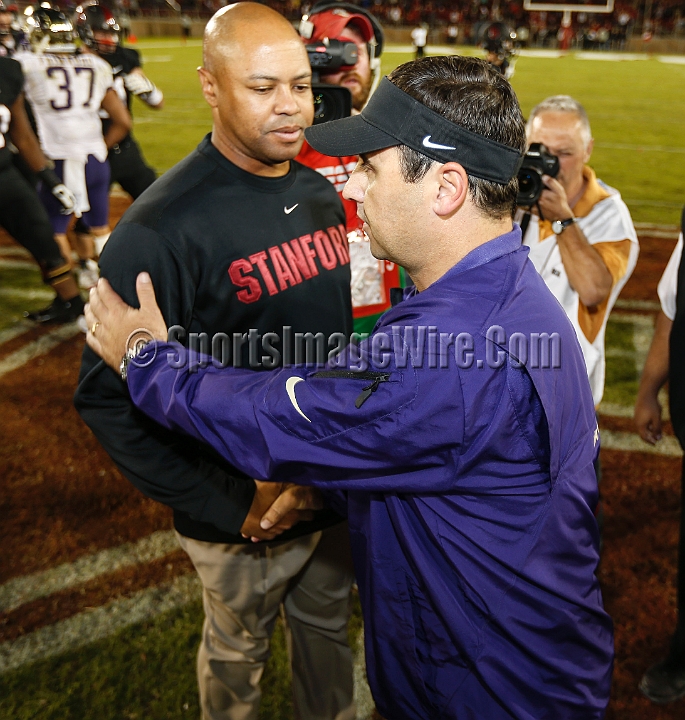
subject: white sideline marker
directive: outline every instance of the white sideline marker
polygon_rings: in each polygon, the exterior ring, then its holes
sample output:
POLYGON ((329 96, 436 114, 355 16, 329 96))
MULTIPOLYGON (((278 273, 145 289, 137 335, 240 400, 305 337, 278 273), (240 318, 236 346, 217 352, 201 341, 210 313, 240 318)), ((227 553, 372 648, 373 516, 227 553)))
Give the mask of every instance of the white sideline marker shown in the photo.
POLYGON ((76 322, 63 325, 44 335, 1 360, 0 361, 0 378, 8 373, 21 367, 30 361, 47 353, 58 345, 81 332, 76 322))
POLYGON ((0 612, 9 612, 26 603, 87 582, 103 575, 115 572, 123 568, 150 562, 172 553, 180 547, 172 530, 155 532, 135 542, 127 543, 81 557, 75 561, 61 564, 43 571, 14 578, 0 585, 0 612))

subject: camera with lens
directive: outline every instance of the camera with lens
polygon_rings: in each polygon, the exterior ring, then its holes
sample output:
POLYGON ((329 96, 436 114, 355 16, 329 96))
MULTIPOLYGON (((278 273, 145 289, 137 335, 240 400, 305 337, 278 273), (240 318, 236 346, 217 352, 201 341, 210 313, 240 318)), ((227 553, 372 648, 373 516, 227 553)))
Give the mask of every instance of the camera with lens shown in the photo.
POLYGON ((559 161, 557 156, 551 154, 543 143, 532 143, 524 156, 518 175, 519 188, 517 198, 517 205, 524 207, 531 207, 537 203, 545 186, 542 180, 543 174, 552 177, 556 177, 559 171, 559 161))
POLYGON ((325 39, 324 41, 305 45, 312 71, 312 88, 315 109, 314 124, 316 124, 347 117, 351 114, 352 102, 351 94, 347 88, 320 82, 320 75, 350 69, 356 65, 358 57, 358 50, 355 43, 332 39, 325 39))

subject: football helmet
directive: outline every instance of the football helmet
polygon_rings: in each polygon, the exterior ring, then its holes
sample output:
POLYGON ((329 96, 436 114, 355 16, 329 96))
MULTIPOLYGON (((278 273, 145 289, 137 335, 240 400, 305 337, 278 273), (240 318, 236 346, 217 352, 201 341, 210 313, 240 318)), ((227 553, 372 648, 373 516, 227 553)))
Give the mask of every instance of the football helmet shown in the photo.
POLYGON ((517 35, 504 22, 491 22, 483 26, 480 31, 480 41, 481 45, 487 52, 495 54, 505 60, 514 53, 514 41, 517 35))
POLYGON ((80 38, 84 44, 99 54, 113 53, 117 48, 120 41, 121 27, 109 9, 101 6, 95 1, 88 3, 83 3, 76 8, 74 16, 74 22, 80 38))
POLYGON ((75 42, 77 35, 71 22, 63 13, 49 2, 43 2, 38 5, 27 7, 25 11, 25 31, 30 46, 33 52, 66 53, 72 54, 76 52, 76 46, 75 42))

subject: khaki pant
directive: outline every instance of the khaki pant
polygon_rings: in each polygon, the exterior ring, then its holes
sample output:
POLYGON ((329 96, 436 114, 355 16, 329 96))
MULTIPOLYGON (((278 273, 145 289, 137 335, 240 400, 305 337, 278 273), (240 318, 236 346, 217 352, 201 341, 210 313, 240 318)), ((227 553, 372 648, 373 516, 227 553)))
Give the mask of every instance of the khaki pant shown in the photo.
POLYGON ((354 720, 356 714, 353 699, 352 658, 347 639, 347 622, 349 615, 349 596, 353 575, 346 522, 332 528, 280 544, 229 545, 198 541, 177 534, 181 545, 190 557, 202 581, 205 618, 197 663, 198 679, 203 720, 257 720, 261 695, 259 684, 269 652, 269 642, 281 603, 284 608, 292 669, 295 716, 298 720, 354 720))

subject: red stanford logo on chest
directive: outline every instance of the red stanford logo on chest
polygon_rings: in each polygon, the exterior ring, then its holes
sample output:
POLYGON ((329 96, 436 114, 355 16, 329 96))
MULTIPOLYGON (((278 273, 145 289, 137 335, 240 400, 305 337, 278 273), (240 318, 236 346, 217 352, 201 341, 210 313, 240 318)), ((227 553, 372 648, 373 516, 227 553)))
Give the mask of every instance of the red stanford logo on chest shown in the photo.
POLYGON ((259 300, 265 287, 271 296, 319 275, 323 271, 329 271, 350 262, 346 232, 343 226, 339 225, 302 236, 232 262, 227 272, 234 285, 242 288, 235 294, 241 302, 248 304, 259 300))

